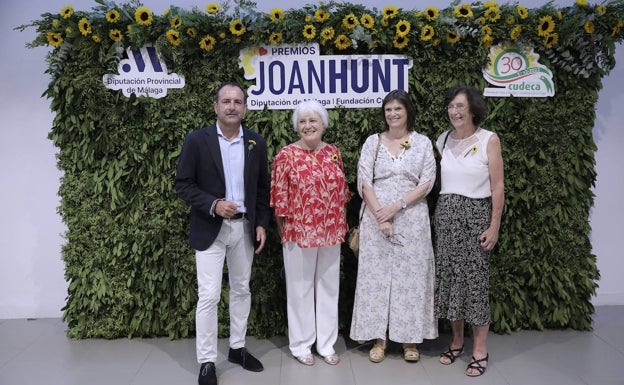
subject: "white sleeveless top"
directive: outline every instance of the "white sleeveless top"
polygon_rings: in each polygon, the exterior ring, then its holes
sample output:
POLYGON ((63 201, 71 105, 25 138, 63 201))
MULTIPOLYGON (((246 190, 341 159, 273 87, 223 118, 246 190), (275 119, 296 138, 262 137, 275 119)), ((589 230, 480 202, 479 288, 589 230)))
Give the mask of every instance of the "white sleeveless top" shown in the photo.
POLYGON ((456 194, 472 198, 485 198, 491 196, 491 190, 488 166, 487 147, 489 139, 495 133, 478 127, 474 134, 469 137, 460 140, 454 139, 449 135, 445 145, 444 144, 448 131, 441 134, 436 141, 437 150, 442 153, 441 168, 441 189, 440 194, 456 194))

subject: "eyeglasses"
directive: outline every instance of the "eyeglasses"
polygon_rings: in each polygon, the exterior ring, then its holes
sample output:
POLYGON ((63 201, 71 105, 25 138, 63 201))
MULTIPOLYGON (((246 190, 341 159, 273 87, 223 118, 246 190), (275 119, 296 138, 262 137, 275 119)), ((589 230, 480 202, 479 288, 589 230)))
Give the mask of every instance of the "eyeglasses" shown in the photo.
POLYGON ((402 235, 400 234, 394 234, 391 236, 385 238, 391 243, 395 245, 402 246, 404 246, 403 241, 404 239, 402 235))
POLYGON ((468 106, 462 103, 457 103, 459 104, 450 104, 447 106, 447 110, 450 111, 454 109, 458 111, 464 111, 467 107, 468 106))

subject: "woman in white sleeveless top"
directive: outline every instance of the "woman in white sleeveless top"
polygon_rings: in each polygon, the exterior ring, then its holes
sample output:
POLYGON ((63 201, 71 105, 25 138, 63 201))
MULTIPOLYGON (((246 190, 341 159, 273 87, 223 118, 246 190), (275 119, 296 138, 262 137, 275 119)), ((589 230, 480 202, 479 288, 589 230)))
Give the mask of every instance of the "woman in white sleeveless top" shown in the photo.
POLYGON ((485 371, 489 356, 486 343, 491 320, 489 300, 489 253, 497 243, 504 201, 504 175, 500 141, 497 134, 479 127, 487 111, 486 105, 478 90, 469 86, 456 86, 447 91, 444 101, 453 130, 445 132, 437 139, 436 145, 441 156, 441 190, 435 213, 435 242, 434 246, 436 262, 436 315, 451 322, 452 338, 449 348, 440 355, 440 364, 451 365, 464 350, 464 322, 472 325, 473 339, 472 356, 466 371, 467 376, 481 376, 485 371))

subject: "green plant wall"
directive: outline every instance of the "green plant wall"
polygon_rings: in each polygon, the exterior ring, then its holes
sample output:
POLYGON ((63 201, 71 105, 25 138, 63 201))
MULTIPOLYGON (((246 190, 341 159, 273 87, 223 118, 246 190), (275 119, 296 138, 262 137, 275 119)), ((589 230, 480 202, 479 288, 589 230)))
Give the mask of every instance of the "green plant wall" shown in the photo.
MULTIPOLYGON (((45 92, 55 116, 49 137, 58 149, 58 166, 62 171, 59 212, 67 228, 62 254, 69 286, 64 315, 71 338, 168 336, 176 339, 193 335, 196 292, 194 253, 187 244, 188 208, 174 193, 173 180, 180 148, 186 133, 215 121, 212 104, 217 86, 229 80, 249 86, 237 61, 239 49, 253 44, 319 42, 322 54, 401 53, 413 59, 408 88, 418 107, 417 128, 433 140, 450 126, 442 101, 445 90, 456 84, 472 84, 481 89, 487 86, 482 75, 490 45, 505 41, 534 47, 542 63, 552 69, 556 93, 552 98, 487 98, 489 113, 483 127, 497 132, 501 139, 505 165, 506 199, 499 244, 492 254, 491 293, 494 332, 551 328, 591 329, 592 302, 599 276, 589 238, 588 215, 593 203, 591 188, 595 180, 594 110, 603 77, 613 68, 615 43, 621 42, 624 10, 622 0, 592 6, 581 0, 569 7, 556 8, 551 4, 528 10, 518 4, 476 3, 454 4, 445 9, 406 10, 388 6, 381 10, 345 3, 328 2, 292 10, 275 9, 267 14, 256 11, 254 2, 212 3, 204 9, 183 10, 172 5, 164 15, 156 15, 136 1, 124 4, 99 2, 91 11, 75 11, 70 5, 19 28, 37 28, 38 36, 29 47, 49 45, 48 66, 51 81, 45 92), (186 77, 186 87, 172 90, 162 99, 127 97, 102 85, 102 74, 114 73, 126 47, 140 47, 147 43, 155 44, 171 71, 186 77)), ((287 333, 281 247, 273 226, 265 249, 255 260, 251 284, 253 296, 248 333, 262 338, 287 333)), ((353 195, 359 151, 365 138, 383 127, 378 109, 332 109, 325 140, 340 146, 353 195)), ((267 138, 270 161, 280 148, 296 139, 290 123, 291 111, 249 111, 244 123, 267 138)), ((348 332, 358 261, 343 245, 340 306, 340 329, 348 332)), ((228 335, 226 282, 220 308, 220 336, 228 335)), ((357 222, 358 197, 349 206, 349 223, 357 222)))

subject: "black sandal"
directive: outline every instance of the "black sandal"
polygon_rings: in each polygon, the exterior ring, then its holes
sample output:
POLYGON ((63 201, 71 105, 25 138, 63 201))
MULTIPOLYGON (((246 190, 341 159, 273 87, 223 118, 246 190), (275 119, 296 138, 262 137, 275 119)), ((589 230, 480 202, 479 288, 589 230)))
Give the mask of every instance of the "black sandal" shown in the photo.
POLYGON ((489 358, 489 354, 487 354, 486 357, 478 360, 473 356, 471 361, 467 367, 466 371, 466 375, 470 377, 477 377, 483 375, 485 372, 487 367, 482 366, 480 363, 482 362, 487 363, 489 358), (470 369, 475 369, 479 372, 476 374, 469 374, 468 371, 470 369))
POLYGON ((463 344, 460 348, 456 349, 452 349, 450 345, 446 352, 444 352, 440 354, 440 358, 444 357, 448 358, 450 362, 448 363, 447 363, 440 361, 439 362, 444 365, 448 365, 453 364, 457 357, 459 357, 462 353, 464 348, 463 344))

